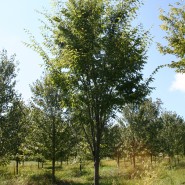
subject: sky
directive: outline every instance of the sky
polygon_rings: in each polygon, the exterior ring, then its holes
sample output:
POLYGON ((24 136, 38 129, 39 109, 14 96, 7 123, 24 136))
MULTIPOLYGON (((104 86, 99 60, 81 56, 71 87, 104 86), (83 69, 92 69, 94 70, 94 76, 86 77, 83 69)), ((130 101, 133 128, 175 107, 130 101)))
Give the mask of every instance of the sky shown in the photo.
MULTIPOLYGON (((17 79, 17 85, 16 87, 19 93, 21 93, 25 101, 28 101, 31 97, 30 85, 37 79, 39 79, 42 74, 43 70, 42 66, 43 62, 40 56, 31 49, 26 47, 22 42, 28 42, 29 38, 25 31, 25 29, 30 31, 38 41, 41 40, 41 33, 40 28, 41 24, 39 20, 44 18, 35 11, 37 10, 42 12, 45 9, 51 12, 51 1, 49 0, 9 0, 0 0, 0 50, 5 49, 7 50, 9 55, 16 54, 16 58, 19 62, 19 71, 17 79)), ((177 0, 144 0, 144 5, 140 8, 136 22, 141 23, 146 30, 150 30, 150 33, 153 38, 152 42, 147 53, 148 57, 147 63, 144 70, 144 77, 148 78, 158 65, 166 64, 175 59, 174 56, 167 55, 165 56, 159 53, 156 43, 159 42, 164 44, 166 43, 163 37, 165 36, 165 32, 160 29, 161 22, 159 19, 160 7, 166 11, 170 10, 168 4, 174 4, 177 0)), ((169 111, 175 111, 179 115, 185 117, 185 111, 184 107, 185 103, 185 75, 175 73, 174 69, 162 68, 154 77, 154 82, 150 85, 156 89, 152 91, 151 96, 153 99, 160 98, 163 103, 162 107, 169 111)))

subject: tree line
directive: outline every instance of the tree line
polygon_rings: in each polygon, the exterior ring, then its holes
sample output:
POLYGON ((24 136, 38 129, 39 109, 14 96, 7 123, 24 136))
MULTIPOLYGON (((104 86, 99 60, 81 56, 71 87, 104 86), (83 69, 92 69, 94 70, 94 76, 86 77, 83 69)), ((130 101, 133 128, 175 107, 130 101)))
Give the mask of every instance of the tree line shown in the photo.
MULTIPOLYGON (((16 162, 16 173, 18 173, 19 160, 33 159, 38 161, 38 166, 46 160, 52 160, 52 181, 55 182, 55 161, 64 161, 72 157, 77 160, 90 159, 94 161, 94 184, 99 185, 99 172, 100 160, 104 157, 116 158, 119 167, 119 158, 129 156, 134 166, 137 154, 151 155, 151 163, 159 154, 167 155, 174 160, 177 156, 184 155, 185 151, 184 141, 185 137, 184 120, 175 113, 166 111, 161 108, 162 103, 160 99, 153 101, 148 97, 153 89, 150 84, 155 79, 152 75, 147 79, 143 79, 143 70, 147 60, 147 52, 150 34, 139 25, 133 26, 132 22, 135 18, 141 2, 136 0, 115 1, 114 4, 104 0, 83 1, 79 0, 69 0, 64 7, 58 1, 57 8, 61 10, 52 15, 44 14, 48 24, 44 23, 45 28, 42 33, 44 41, 42 47, 30 34, 31 42, 25 44, 40 54, 44 60, 46 69, 44 75, 31 86, 33 96, 29 104, 25 104, 19 93, 15 91, 16 79, 16 73, 15 56, 9 58, 5 49, 0 54, 0 146, 0 163, 4 165, 14 158, 16 162)), ((172 29, 171 19, 177 22, 180 18, 184 20, 183 9, 172 7, 171 14, 167 15, 161 14, 161 18, 167 25, 162 27, 170 36, 166 38, 169 42, 168 48, 160 45, 161 52, 175 54, 180 60, 167 65, 176 68, 182 72, 184 63, 184 50, 179 46, 183 40, 184 29, 183 24, 176 26, 176 33, 172 29), (182 37, 178 40, 173 38, 180 32, 182 37)))

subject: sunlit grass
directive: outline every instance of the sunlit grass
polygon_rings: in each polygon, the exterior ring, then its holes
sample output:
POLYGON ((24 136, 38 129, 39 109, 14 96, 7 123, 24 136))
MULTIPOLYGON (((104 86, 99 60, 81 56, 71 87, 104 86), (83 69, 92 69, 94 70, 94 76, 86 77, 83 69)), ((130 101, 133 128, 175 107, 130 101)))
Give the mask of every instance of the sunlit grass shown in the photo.
MULTIPOLYGON (((148 159, 144 162, 137 162, 136 167, 134 169, 129 160, 125 161, 121 159, 119 169, 117 166, 116 161, 112 160, 102 160, 100 167, 100 184, 103 185, 176 185, 185 184, 185 162, 181 161, 177 166, 171 166, 166 162, 159 162, 151 164, 148 159)), ((0 167, 0 185, 51 185, 51 163, 47 161, 44 165, 44 168, 38 168, 37 163, 35 162, 25 162, 24 165, 20 165, 19 170, 19 175, 15 175, 15 165, 13 161, 11 164, 6 167, 0 167)), ((56 169, 56 185, 91 185, 93 182, 93 164, 91 161, 87 161, 82 164, 82 169, 80 172, 80 164, 78 163, 72 162, 68 164, 64 163, 62 167, 57 162, 56 169)))

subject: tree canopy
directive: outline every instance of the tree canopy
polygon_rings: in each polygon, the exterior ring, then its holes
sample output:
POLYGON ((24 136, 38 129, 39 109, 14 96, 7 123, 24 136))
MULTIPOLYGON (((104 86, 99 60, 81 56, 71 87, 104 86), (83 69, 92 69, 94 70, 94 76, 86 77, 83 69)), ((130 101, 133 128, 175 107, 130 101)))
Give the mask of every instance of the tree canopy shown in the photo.
POLYGON ((163 45, 159 44, 158 43, 160 52, 164 54, 171 54, 177 57, 177 61, 172 61, 170 65, 169 63, 169 66, 176 69, 178 73, 179 72, 185 72, 185 23, 184 25, 185 19, 185 6, 183 2, 179 2, 174 5, 168 5, 170 6, 170 10, 167 14, 164 10, 161 10, 161 13, 159 18, 163 21, 163 25, 162 23, 161 27, 166 33, 166 36, 164 37, 167 42, 167 45, 165 46, 161 46, 163 45))
POLYGON ((146 62, 147 58, 146 54, 147 50, 148 32, 143 30, 140 26, 132 27, 132 21, 136 17, 136 13, 140 3, 136 0, 116 1, 111 3, 106 0, 88 0, 84 1, 80 0, 71 0, 66 2, 65 6, 58 6, 59 10, 56 15, 48 18, 48 22, 52 23, 52 27, 45 27, 52 31, 51 37, 45 37, 45 44, 52 53, 54 57, 48 60, 47 54, 43 54, 43 50, 39 46, 35 48, 46 60, 46 65, 56 86, 63 86, 69 96, 69 105, 73 116, 81 126, 92 154, 95 165, 95 184, 98 184, 99 174, 100 146, 106 126, 111 118, 115 116, 115 112, 126 103, 140 101, 150 92, 149 81, 144 81, 142 71, 146 62))

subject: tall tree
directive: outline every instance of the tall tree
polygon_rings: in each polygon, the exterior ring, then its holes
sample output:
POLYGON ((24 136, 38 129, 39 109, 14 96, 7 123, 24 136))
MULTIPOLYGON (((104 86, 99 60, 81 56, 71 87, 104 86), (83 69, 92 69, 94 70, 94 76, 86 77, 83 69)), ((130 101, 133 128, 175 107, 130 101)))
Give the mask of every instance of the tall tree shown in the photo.
POLYGON ((115 116, 115 111, 121 106, 127 102, 138 101, 149 93, 148 82, 144 82, 142 71, 147 59, 146 53, 147 49, 148 33, 143 31, 140 26, 132 27, 131 22, 137 16, 136 12, 139 6, 139 0, 119 0, 112 2, 105 0, 68 0, 65 6, 58 6, 59 10, 54 18, 49 16, 48 20, 52 23, 52 27, 46 27, 53 32, 51 39, 45 36, 45 46, 48 47, 54 56, 51 60, 48 54, 43 52, 43 49, 34 45, 33 48, 41 54, 45 60, 48 68, 53 76, 53 80, 58 86, 62 85, 70 96, 70 103, 71 110, 79 121, 82 128, 92 154, 94 162, 94 184, 99 185, 99 179, 100 147, 105 128, 111 118, 115 116), (54 38, 54 43, 50 41, 54 38))
POLYGON ((165 31, 167 35, 164 37, 167 42, 167 46, 163 46, 160 44, 159 43, 159 48, 162 53, 165 54, 171 54, 177 57, 177 61, 172 61, 172 63, 168 65, 173 68, 176 68, 177 72, 185 72, 185 23, 184 25, 185 19, 185 5, 183 1, 180 1, 174 5, 168 5, 170 6, 170 10, 167 14, 165 11, 161 10, 160 18, 163 22, 163 25, 162 23, 161 28, 165 31))

